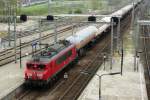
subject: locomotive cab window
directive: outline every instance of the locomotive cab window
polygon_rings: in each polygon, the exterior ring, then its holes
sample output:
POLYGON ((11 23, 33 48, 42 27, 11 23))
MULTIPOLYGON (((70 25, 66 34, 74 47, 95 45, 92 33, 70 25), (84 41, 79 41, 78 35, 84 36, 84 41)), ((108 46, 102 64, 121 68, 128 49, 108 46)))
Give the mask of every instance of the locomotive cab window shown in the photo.
POLYGON ((38 67, 36 68, 41 69, 45 69, 46 65, 42 64, 40 64, 36 66, 38 67))
POLYGON ((59 64, 61 64, 64 60, 65 62, 66 58, 64 54, 62 57, 61 55, 61 57, 57 59, 56 63, 59 64))
POLYGON ((29 69, 35 66, 33 65, 35 64, 27 64, 27 68, 29 69))
POLYGON ((71 56, 72 54, 72 50, 70 50, 70 51, 66 53, 66 56, 67 58, 71 56))
POLYGON ((68 52, 63 55, 59 58, 57 59, 56 64, 61 64, 63 62, 72 55, 72 50, 69 50, 68 52))

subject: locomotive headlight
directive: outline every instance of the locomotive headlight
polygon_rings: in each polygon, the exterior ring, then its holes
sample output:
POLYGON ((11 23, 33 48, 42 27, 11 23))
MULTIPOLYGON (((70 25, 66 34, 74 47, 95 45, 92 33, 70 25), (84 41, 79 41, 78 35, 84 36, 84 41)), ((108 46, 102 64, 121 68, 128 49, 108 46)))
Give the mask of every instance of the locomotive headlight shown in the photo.
POLYGON ((32 77, 32 74, 30 73, 27 74, 28 77, 32 77))
POLYGON ((27 76, 28 78, 32 78, 32 74, 30 73, 28 73, 27 76))
POLYGON ((37 74, 37 77, 41 79, 43 78, 43 74, 37 74))
POLYGON ((44 75, 42 74, 37 74, 38 77, 42 77, 44 75))

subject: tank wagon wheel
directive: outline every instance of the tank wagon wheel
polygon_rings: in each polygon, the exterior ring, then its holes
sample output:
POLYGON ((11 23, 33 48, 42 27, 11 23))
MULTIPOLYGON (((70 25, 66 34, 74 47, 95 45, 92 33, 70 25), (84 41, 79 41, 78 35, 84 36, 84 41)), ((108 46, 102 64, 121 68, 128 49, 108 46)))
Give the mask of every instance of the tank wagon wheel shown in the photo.
POLYGON ((92 46, 96 44, 97 41, 96 38, 92 40, 91 44, 92 46))
POLYGON ((82 47, 82 49, 80 49, 78 54, 79 54, 80 57, 82 57, 86 55, 85 51, 82 47))
POLYGON ((94 47, 94 40, 90 42, 87 46, 87 48, 88 50, 92 48, 93 45, 94 47))

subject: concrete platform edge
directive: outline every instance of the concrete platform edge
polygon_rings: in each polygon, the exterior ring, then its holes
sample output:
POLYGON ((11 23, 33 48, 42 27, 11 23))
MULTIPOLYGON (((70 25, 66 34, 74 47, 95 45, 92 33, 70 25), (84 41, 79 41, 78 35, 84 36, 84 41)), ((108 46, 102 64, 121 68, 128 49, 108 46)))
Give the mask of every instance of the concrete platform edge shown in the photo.
POLYGON ((3 100, 13 100, 11 99, 16 98, 20 96, 22 92, 23 93, 25 91, 24 84, 21 84, 21 85, 9 93, 0 99, 3 100))

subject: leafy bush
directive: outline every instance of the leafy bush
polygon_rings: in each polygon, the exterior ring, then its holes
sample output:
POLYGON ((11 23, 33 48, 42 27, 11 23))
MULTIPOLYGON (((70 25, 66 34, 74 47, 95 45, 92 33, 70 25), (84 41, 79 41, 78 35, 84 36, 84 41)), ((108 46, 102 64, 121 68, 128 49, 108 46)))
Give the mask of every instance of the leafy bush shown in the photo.
POLYGON ((72 10, 70 10, 69 9, 68 14, 72 14, 72 10))
POLYGON ((74 13, 81 14, 82 12, 82 10, 80 9, 76 9, 74 12, 74 13))

